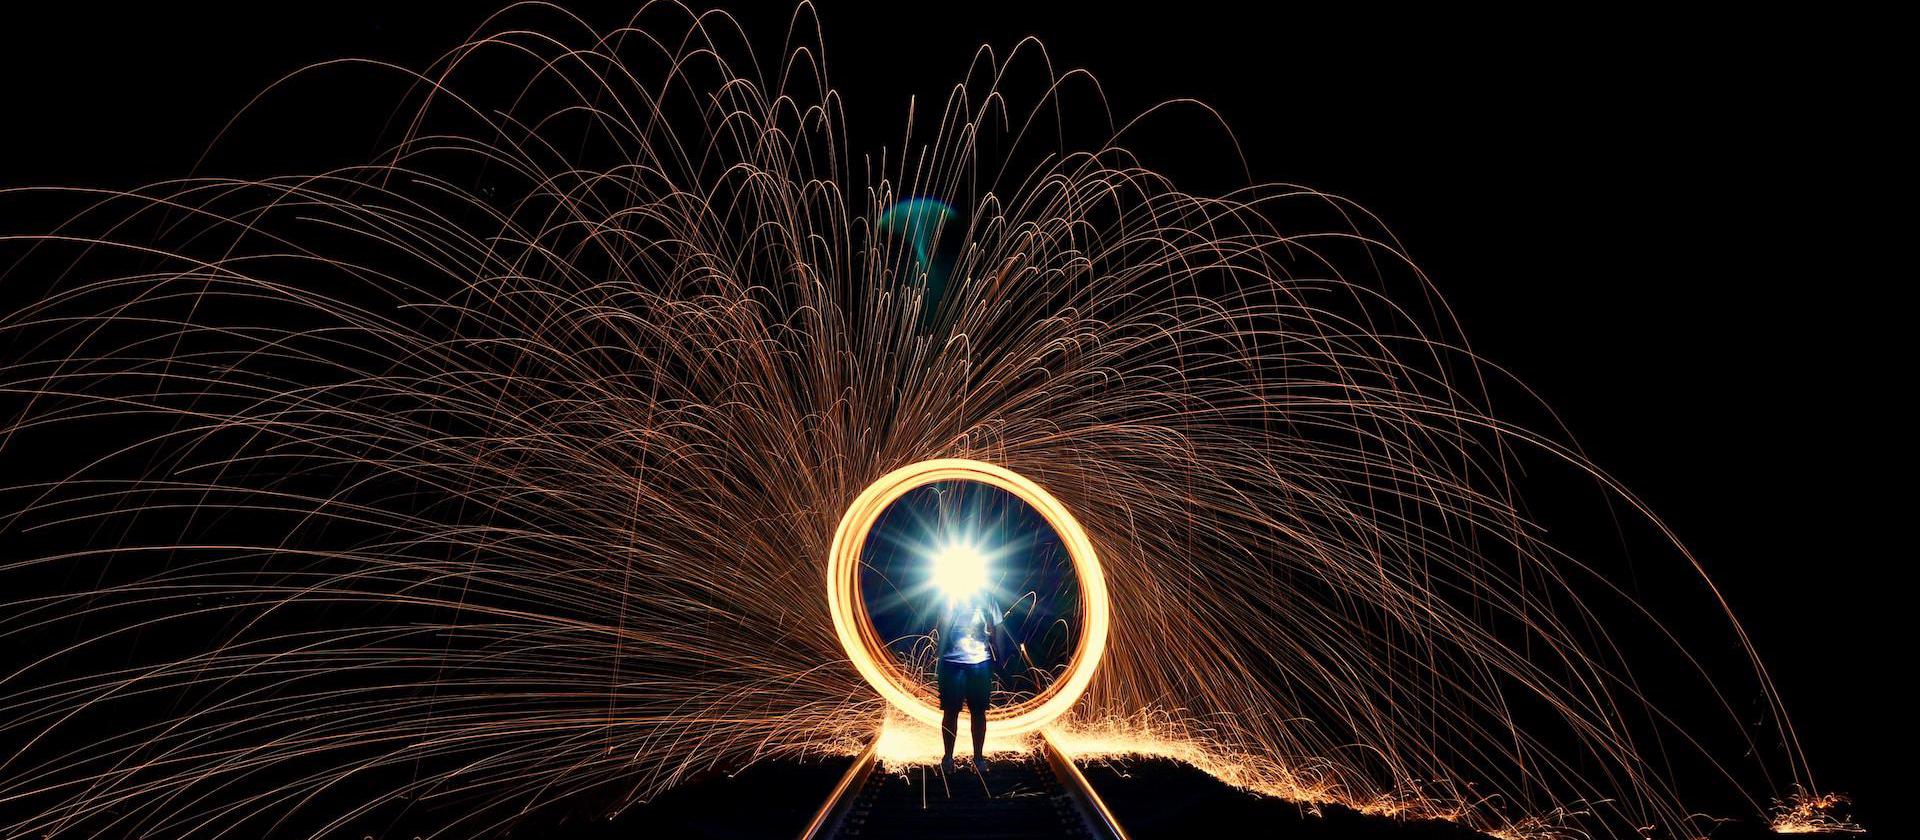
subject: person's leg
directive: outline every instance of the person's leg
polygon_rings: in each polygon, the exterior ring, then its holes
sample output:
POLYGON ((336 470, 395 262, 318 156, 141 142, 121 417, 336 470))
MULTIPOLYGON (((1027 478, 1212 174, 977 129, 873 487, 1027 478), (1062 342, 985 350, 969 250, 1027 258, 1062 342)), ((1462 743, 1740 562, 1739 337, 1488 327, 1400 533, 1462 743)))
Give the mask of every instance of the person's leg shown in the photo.
POLYGON ((957 668, 942 660, 936 670, 939 697, 943 714, 941 729, 944 749, 943 768, 950 771, 953 765, 953 755, 957 732, 957 725, 961 704, 965 697, 963 681, 964 669, 957 668))
POLYGON ((976 768, 984 767, 983 751, 987 725, 987 715, 990 699, 992 676, 991 668, 985 662, 968 668, 967 691, 967 703, 970 707, 973 750, 976 768))

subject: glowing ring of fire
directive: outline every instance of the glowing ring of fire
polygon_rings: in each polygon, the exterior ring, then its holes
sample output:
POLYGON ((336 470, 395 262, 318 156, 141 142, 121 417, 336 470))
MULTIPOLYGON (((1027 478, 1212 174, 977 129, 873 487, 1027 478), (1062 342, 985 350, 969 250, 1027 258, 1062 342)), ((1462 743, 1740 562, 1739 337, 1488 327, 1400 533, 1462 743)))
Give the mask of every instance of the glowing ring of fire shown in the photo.
POLYGON ((991 708, 988 716, 998 734, 1018 734, 1041 728, 1069 710, 1085 691, 1103 655, 1108 632, 1109 602, 1102 569, 1088 536, 1074 517, 1056 498, 1028 479, 997 465, 966 459, 935 459, 915 463, 884 475, 863 491, 848 508, 836 531, 827 562, 827 600, 838 637, 861 675, 891 704, 916 720, 937 727, 942 713, 927 696, 909 687, 913 684, 877 631, 863 606, 858 575, 860 556, 874 522, 889 505, 914 488, 941 481, 965 480, 987 484, 1009 492, 1039 512, 1061 538, 1073 562, 1082 597, 1081 623, 1078 641, 1065 673, 1044 692, 1015 706, 991 708))

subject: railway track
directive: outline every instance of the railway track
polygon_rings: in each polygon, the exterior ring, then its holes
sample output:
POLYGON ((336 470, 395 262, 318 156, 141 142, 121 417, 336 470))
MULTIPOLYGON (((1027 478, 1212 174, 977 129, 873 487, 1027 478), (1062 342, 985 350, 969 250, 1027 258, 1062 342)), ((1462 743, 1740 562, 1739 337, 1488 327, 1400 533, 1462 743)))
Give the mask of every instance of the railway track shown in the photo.
POLYGON ((903 773, 877 772, 875 746, 870 745, 846 772, 803 833, 799 840, 1032 840, 1067 837, 1091 840, 1127 840, 1126 834, 1080 772, 1050 736, 1042 734, 1037 754, 1019 759, 1005 759, 993 762, 984 777, 964 768, 949 776, 934 768, 919 768, 903 773))

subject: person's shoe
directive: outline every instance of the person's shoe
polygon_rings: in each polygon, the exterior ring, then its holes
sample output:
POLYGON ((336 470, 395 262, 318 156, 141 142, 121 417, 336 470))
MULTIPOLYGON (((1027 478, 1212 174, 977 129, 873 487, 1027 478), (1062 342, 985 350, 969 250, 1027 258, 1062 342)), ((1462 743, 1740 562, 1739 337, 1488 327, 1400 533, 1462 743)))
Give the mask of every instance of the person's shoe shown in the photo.
POLYGON ((975 755, 973 759, 973 766, 977 774, 984 776, 987 774, 989 767, 987 760, 981 755, 975 755))
POLYGON ((954 761, 951 756, 947 756, 942 759, 941 766, 942 772, 947 775, 953 775, 955 768, 954 761))

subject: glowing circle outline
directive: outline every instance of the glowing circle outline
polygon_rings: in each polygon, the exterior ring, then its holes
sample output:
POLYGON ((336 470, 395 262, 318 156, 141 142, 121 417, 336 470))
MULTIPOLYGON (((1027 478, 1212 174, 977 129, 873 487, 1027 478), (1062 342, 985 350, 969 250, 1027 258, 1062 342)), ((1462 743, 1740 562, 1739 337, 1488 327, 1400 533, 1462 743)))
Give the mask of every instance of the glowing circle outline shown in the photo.
POLYGON ((860 554, 877 519, 888 506, 913 489, 939 481, 974 481, 1007 491, 1038 511, 1061 539, 1072 561, 1081 591, 1082 617, 1079 638, 1065 673, 1046 691, 1017 705, 991 709, 988 716, 997 734, 1012 735, 1038 730, 1067 712, 1085 692, 1103 656, 1107 639, 1110 608, 1103 570, 1085 530, 1060 501, 1034 482, 1006 468, 978 460, 951 458, 920 461, 894 470, 869 485, 848 508, 840 522, 829 551, 826 573, 828 604, 837 636, 857 670, 892 706, 924 724, 939 726, 940 709, 906 688, 905 676, 862 606, 858 571, 860 554))

